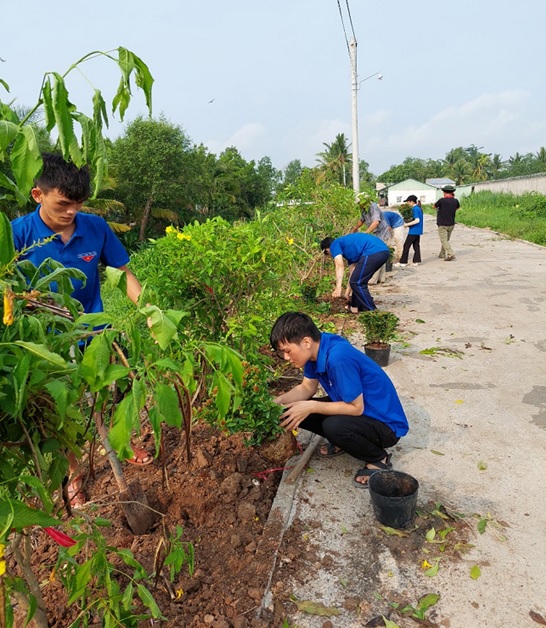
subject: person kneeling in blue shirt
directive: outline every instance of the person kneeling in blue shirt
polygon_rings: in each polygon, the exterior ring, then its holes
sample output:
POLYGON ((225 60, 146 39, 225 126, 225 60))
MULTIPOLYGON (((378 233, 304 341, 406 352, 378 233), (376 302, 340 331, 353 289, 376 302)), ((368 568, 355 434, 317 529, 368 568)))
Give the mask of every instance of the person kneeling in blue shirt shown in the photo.
POLYGON ((288 431, 299 427, 325 437, 329 443, 321 452, 322 456, 335 455, 345 452, 366 463, 355 473, 354 484, 361 488, 367 488, 369 476, 378 471, 392 468, 391 456, 385 449, 395 445, 409 430, 408 422, 393 383, 384 371, 372 360, 341 336, 320 331, 308 315, 301 312, 287 312, 276 321, 270 335, 270 345, 295 367, 304 369, 303 381, 289 391, 274 398, 275 403, 285 406, 281 426, 288 431), (314 398, 320 384, 326 393, 326 397, 314 398))

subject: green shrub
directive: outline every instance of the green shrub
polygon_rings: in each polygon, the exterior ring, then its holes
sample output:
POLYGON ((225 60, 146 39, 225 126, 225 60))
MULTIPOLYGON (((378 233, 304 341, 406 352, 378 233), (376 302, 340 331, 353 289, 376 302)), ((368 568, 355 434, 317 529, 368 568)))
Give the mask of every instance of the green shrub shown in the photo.
POLYGON ((374 310, 364 312, 359 315, 359 320, 364 326, 367 344, 388 344, 394 339, 399 321, 398 317, 392 313, 387 311, 374 310))

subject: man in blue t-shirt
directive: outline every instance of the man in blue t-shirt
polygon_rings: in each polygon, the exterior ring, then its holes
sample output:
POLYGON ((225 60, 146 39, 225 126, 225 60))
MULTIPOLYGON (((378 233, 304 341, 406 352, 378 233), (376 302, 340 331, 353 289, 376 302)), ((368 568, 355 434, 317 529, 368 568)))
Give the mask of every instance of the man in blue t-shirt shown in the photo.
MULTIPOLYGON (((85 200, 90 196, 90 179, 87 167, 79 168, 72 163, 65 162, 61 155, 45 153, 43 157, 43 169, 30 193, 38 205, 35 211, 14 220, 12 226, 15 248, 22 253, 18 259, 27 259, 37 266, 50 257, 67 267, 80 269, 86 275, 86 283, 72 279, 74 290, 71 296, 79 301, 86 313, 102 312, 103 308, 100 291, 99 262, 126 272, 127 282, 127 296, 136 304, 141 292, 141 286, 134 274, 127 267, 129 257, 123 246, 105 220, 97 216, 79 213, 85 200), (51 242, 38 246, 33 246, 47 238, 52 238, 51 242)), ((73 454, 68 453, 71 481, 68 487, 68 494, 72 507, 78 507, 86 503, 82 487, 83 481, 78 469, 78 463, 73 454)), ((134 457, 127 461, 138 465, 147 465, 154 461, 151 454, 133 446, 134 457)), ((55 284, 50 288, 55 291, 55 284)))
POLYGON ((99 262, 125 271, 127 278, 127 295, 135 304, 141 292, 140 283, 127 267, 130 258, 121 243, 104 219, 90 214, 79 213, 85 200, 91 195, 88 168, 77 168, 74 164, 66 163, 61 155, 43 154, 44 163, 42 172, 31 192, 33 199, 39 204, 34 212, 15 219, 12 223, 15 248, 19 251, 32 247, 20 256, 38 266, 47 258, 51 258, 70 268, 77 268, 85 274, 87 279, 84 286, 81 281, 73 280, 74 290, 71 296, 79 301, 86 313, 102 312, 103 308, 100 292, 99 262), (40 246, 32 245, 56 235, 52 241, 40 246))
POLYGON ((394 446, 408 431, 409 426, 402 406, 392 382, 383 370, 373 361, 340 336, 327 333, 321 333, 308 315, 300 312, 289 312, 282 315, 273 326, 270 337, 271 346, 295 367, 304 369, 303 381, 289 391, 278 396, 273 400, 285 407, 281 425, 287 431, 301 427, 326 438, 329 444, 320 452, 325 456, 346 452, 367 464, 354 475, 355 486, 366 488, 369 476, 379 470, 392 468, 391 457, 384 449, 394 446), (326 398, 314 398, 320 384, 327 394, 326 398))
POLYGON ((412 213, 413 219, 404 225, 408 230, 408 234, 404 243, 403 250, 399 263, 394 264, 395 267, 403 267, 407 266, 410 248, 413 247, 414 252, 412 265, 417 266, 421 264, 420 238, 424 231, 424 218, 422 209, 416 196, 411 194, 404 202, 409 204, 412 208, 412 213))
POLYGON ((347 299, 352 289, 351 303, 346 306, 353 314, 362 311, 377 309, 368 288, 368 283, 373 274, 385 264, 389 257, 390 253, 388 246, 377 237, 362 233, 352 233, 335 239, 330 237, 325 238, 320 245, 324 253, 332 256, 335 264, 336 287, 331 296, 337 298, 341 297, 342 287, 345 270, 344 259, 348 262, 350 269, 349 285, 345 294, 347 299))

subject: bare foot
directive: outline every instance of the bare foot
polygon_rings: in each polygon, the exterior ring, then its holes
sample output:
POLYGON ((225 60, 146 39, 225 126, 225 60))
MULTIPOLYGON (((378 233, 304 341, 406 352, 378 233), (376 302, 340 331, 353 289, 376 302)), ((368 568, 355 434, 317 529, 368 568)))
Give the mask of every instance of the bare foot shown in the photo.
POLYGON ((79 508, 83 506, 86 502, 86 498, 83 489, 83 479, 81 475, 77 475, 70 483, 67 488, 68 497, 70 504, 72 508, 79 508))

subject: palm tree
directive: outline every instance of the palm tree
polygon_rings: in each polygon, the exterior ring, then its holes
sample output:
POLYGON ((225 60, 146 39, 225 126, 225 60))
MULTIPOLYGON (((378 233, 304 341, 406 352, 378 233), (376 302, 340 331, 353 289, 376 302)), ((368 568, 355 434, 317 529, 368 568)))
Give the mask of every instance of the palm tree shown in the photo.
POLYGON ((350 152, 348 140, 344 133, 339 133, 332 144, 323 143, 326 150, 317 154, 317 160, 324 175, 324 178, 332 178, 340 183, 345 187, 351 182, 347 173, 351 171, 352 159, 350 152))

